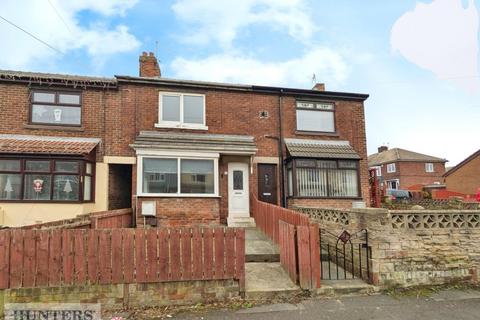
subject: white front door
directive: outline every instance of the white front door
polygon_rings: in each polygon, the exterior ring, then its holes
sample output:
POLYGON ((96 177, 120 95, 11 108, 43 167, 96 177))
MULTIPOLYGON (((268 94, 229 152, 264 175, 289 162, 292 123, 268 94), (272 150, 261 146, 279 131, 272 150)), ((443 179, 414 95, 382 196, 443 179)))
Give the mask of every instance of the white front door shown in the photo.
POLYGON ((248 163, 228 163, 228 216, 229 220, 237 218, 250 217, 249 206, 249 186, 248 163))

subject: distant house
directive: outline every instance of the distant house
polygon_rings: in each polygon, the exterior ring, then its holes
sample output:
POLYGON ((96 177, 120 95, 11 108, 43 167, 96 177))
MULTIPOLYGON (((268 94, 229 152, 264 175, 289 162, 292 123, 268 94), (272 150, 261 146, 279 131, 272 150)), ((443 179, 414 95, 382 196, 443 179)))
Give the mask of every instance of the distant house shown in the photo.
POLYGON ((417 185, 438 185, 444 183, 443 175, 445 172, 445 167, 446 159, 436 157, 398 148, 389 149, 385 146, 378 147, 378 153, 368 156, 369 167, 376 170, 377 174, 381 183, 388 189, 407 189, 412 186, 417 185))
POLYGON ((457 192, 464 194, 475 194, 480 186, 480 149, 474 153, 461 162, 456 166, 449 170, 444 174, 444 177, 447 188, 447 190, 457 192))

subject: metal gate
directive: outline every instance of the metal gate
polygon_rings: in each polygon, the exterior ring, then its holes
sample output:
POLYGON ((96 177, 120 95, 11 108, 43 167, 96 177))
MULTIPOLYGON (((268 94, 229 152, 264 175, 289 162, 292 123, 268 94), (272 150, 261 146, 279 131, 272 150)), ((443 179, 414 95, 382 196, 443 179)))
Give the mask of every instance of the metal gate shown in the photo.
POLYGON ((319 233, 321 268, 321 280, 343 280, 362 279, 370 283, 370 270, 371 250, 368 244, 368 231, 363 229, 354 233, 350 233, 345 230, 339 234, 335 234, 324 229, 320 229, 319 233))

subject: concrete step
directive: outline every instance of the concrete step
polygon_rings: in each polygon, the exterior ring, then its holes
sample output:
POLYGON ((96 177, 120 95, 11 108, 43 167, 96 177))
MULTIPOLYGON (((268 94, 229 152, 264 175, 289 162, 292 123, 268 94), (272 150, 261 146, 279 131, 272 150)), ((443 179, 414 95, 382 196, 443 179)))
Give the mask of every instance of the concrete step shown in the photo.
POLYGON ((249 253, 251 254, 246 254, 245 259, 246 262, 280 262, 280 255, 275 253, 249 253))
POLYGON ((292 282, 290 278, 278 262, 271 263, 251 262, 245 264, 246 270, 246 298, 252 300, 261 300, 294 296, 302 293, 302 290, 292 282))
POLYGON ((363 281, 359 279, 357 280, 321 280, 321 288, 317 289, 316 293, 317 295, 340 296, 372 295, 379 292, 378 288, 372 285, 368 284, 363 281))

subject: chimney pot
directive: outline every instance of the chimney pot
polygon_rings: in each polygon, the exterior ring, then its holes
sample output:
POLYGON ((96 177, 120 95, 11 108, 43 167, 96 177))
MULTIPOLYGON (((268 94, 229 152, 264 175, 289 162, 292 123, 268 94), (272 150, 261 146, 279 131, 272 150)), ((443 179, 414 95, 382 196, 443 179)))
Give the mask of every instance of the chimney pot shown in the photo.
POLYGON ((378 153, 380 153, 388 150, 388 146, 382 146, 378 147, 378 153))
POLYGON ((142 56, 147 56, 147 52, 143 51, 142 54, 142 56))
POLYGON ((321 91, 325 91, 325 84, 323 83, 316 83, 312 89, 312 90, 321 91))

